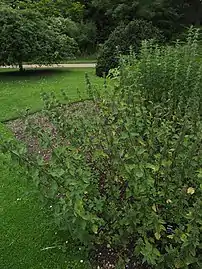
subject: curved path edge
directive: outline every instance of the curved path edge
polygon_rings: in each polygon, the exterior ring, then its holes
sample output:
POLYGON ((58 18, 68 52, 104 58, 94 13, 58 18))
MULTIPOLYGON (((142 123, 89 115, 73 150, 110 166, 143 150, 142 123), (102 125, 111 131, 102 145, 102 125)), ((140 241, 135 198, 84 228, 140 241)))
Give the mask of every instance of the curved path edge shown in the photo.
MULTIPOLYGON (((74 63, 70 64, 58 64, 46 65, 30 64, 26 64, 22 66, 26 69, 41 68, 95 68, 96 64, 97 63, 74 63)), ((13 65, 15 66, 0 66, 0 68, 18 68, 18 66, 17 66, 13 65)))

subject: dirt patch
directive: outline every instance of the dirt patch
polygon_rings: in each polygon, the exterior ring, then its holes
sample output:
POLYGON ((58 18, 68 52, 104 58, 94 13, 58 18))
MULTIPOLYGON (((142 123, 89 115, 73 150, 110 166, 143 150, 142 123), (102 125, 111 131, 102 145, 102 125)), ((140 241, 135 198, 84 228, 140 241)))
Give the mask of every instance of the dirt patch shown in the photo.
MULTIPOLYGON (((36 113, 28 116, 24 119, 18 118, 20 119, 13 120, 6 123, 7 127, 11 130, 17 139, 22 142, 26 145, 30 154, 37 154, 42 156, 47 162, 51 158, 51 154, 54 148, 55 148, 60 144, 69 144, 69 141, 59 133, 56 126, 52 122, 45 113, 41 112, 36 113), (41 136, 46 136, 50 140, 50 144, 48 149, 44 149, 41 144, 40 139, 41 136)), ((63 104, 62 108, 57 108, 58 111, 60 111, 64 119, 69 117, 77 119, 81 117, 88 117, 89 119, 93 117, 94 110, 94 106, 92 101, 87 101, 81 102, 74 103, 69 106, 63 104)))
POLYGON ((127 252, 128 255, 124 255, 125 257, 127 256, 126 261, 120 259, 119 254, 120 253, 124 254, 123 253, 123 251, 119 250, 120 251, 116 251, 109 247, 105 246, 100 246, 96 248, 96 250, 91 253, 91 257, 92 263, 96 269, 112 269, 117 268, 124 269, 152 269, 152 268, 143 263, 139 260, 134 258, 129 258, 133 256, 133 249, 131 250, 124 251, 124 253, 127 252))
MULTIPOLYGON (((24 120, 20 119, 18 119, 7 123, 7 127, 12 131, 17 139, 22 142, 26 144, 29 153, 32 154, 36 154, 41 155, 44 159, 48 161, 50 158, 52 149, 43 149, 43 148, 40 143, 40 139, 37 137, 39 136, 33 133, 31 135, 28 130, 24 120)), ((51 134, 52 145, 54 145, 54 139, 56 142, 57 133, 56 129, 51 123, 47 117, 42 114, 38 113, 34 114, 27 117, 26 121, 32 122, 34 128, 35 126, 36 130, 36 133, 40 128, 40 132, 48 133, 51 134)))

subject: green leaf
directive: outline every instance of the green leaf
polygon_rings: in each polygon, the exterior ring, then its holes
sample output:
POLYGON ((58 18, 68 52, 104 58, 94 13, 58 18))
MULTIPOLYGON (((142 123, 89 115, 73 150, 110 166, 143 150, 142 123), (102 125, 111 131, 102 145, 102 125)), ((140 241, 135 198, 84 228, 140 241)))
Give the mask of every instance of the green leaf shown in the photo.
POLYGON ((54 197, 58 192, 58 185, 56 181, 53 181, 51 184, 51 185, 49 189, 49 196, 50 198, 54 198, 54 197))
POLYGON ((152 210, 155 212, 157 212, 157 208, 155 204, 152 206, 152 210))
POLYGON ((74 207, 75 213, 79 215, 77 216, 80 216, 83 220, 87 220, 89 219, 87 215, 86 216, 85 211, 83 205, 83 201, 81 200, 77 200, 74 207))
POLYGON ((181 260, 177 260, 175 263, 175 268, 180 269, 178 268, 183 268, 184 266, 184 262, 181 260))
POLYGON ((147 163, 146 166, 146 168, 151 169, 155 172, 158 172, 159 170, 159 166, 158 165, 154 165, 150 163, 147 163))
POLYGON ((51 176, 58 178, 64 175, 65 173, 65 171, 61 168, 57 168, 49 172, 51 176))
POLYGON ((139 178, 142 178, 144 176, 144 172, 140 170, 139 171, 135 171, 135 175, 139 178))
POLYGON ((160 240, 161 236, 160 233, 156 232, 155 234, 155 238, 158 240, 160 240))
POLYGON ((96 234, 98 233, 98 226, 97 225, 93 225, 92 227, 92 231, 96 234))
POLYGON ((167 236, 169 239, 173 239, 174 237, 174 235, 169 235, 167 236))
POLYGON ((201 167, 198 171, 198 178, 202 178, 202 169, 201 167))

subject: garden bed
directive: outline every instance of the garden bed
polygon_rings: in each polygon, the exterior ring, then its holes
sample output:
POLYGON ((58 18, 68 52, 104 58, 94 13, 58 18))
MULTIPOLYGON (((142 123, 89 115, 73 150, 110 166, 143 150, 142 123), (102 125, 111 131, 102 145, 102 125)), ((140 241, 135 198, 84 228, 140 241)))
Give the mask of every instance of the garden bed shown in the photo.
MULTIPOLYGON (((42 156, 46 159, 50 157, 50 151, 43 151, 42 147, 40 146, 40 142, 37 135, 33 135, 33 128, 38 128, 34 131, 38 131, 46 133, 51 136, 52 144, 53 148, 55 146, 54 142, 55 142, 58 135, 57 129, 50 121, 45 113, 41 112, 39 112, 26 116, 26 118, 20 118, 6 122, 7 127, 11 130, 17 139, 25 144, 28 149, 29 153, 33 154, 34 153, 38 154, 42 156), (29 130, 30 126, 32 130, 32 135, 29 130)), ((65 109, 68 117, 69 114, 74 117, 79 117, 82 113, 89 116, 93 114, 90 108, 92 104, 90 101, 85 101, 83 102, 79 102, 73 103, 65 109)), ((61 112, 62 114, 64 111, 64 107, 61 112)))
MULTIPOLYGON (((15 137, 27 147, 29 154, 33 154, 40 155, 44 160, 48 162, 51 157, 53 149, 58 146, 57 142, 58 140, 58 136, 60 136, 60 143, 70 143, 69 141, 65 141, 58 133, 56 128, 45 113, 41 112, 38 112, 31 115, 27 115, 27 117, 23 119, 21 118, 7 122, 7 126, 13 133, 15 137), (40 128, 35 130, 36 132, 38 131, 46 133, 51 136, 51 145, 49 149, 44 149, 41 145, 39 140, 39 136, 34 134, 33 131, 36 128, 40 128), (32 134, 29 130, 31 126, 32 134)), ((98 269, 111 269, 115 268, 117 263, 119 260, 119 256, 118 252, 114 250, 109 246, 99 246, 90 253, 90 259, 93 267, 95 267, 98 269)), ((70 106, 66 106, 66 116, 70 115, 78 119, 81 115, 89 118, 89 120, 92 120, 94 111, 93 104, 91 101, 80 102, 71 104, 70 106)), ((124 266, 128 269, 148 269, 151 267, 144 265, 139 261, 132 259, 128 258, 128 263, 124 266)), ((64 106, 63 108, 60 113, 64 113, 64 106)), ((128 257, 133 256, 129 254, 128 257)), ((127 251, 130 253, 130 250, 127 251)))

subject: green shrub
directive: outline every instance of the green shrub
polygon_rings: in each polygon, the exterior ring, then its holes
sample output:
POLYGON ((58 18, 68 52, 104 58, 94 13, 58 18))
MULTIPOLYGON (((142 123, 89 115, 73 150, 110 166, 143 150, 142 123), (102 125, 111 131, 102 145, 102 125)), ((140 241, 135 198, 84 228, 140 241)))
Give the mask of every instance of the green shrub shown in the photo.
POLYGON ((138 88, 147 100, 156 103, 164 104, 164 108, 169 108, 171 115, 178 113, 181 113, 184 117, 184 113, 192 108, 201 114, 202 112, 202 97, 201 82, 202 84, 201 62, 198 58, 200 57, 200 47, 198 44, 198 31, 191 28, 187 37, 186 43, 182 44, 178 42, 174 46, 166 46, 161 47, 148 41, 143 42, 139 57, 134 60, 131 65, 129 56, 129 63, 127 63, 127 58, 125 58, 127 68, 124 69, 123 79, 127 81, 128 84, 132 85, 137 82, 138 88), (196 106, 193 106, 193 102, 196 106))
POLYGON ((149 22, 142 20, 135 20, 130 22, 130 23, 126 25, 122 24, 115 29, 111 34, 108 39, 104 44, 99 54, 96 69, 96 74, 99 76, 103 76, 103 74, 108 74, 109 70, 118 66, 119 62, 119 54, 129 54, 130 45, 137 54, 141 46, 141 41, 145 39, 154 39, 158 40, 162 38, 160 31, 149 22))
POLYGON ((73 238, 91 247, 99 245, 109 245, 119 253, 122 258, 135 258, 143 261, 156 268, 202 268, 202 198, 202 126, 200 106, 202 85, 201 76, 201 63, 194 60, 197 55, 197 40, 192 38, 192 29, 186 45, 160 48, 144 43, 138 60, 132 55, 126 60, 122 61, 119 75, 115 80, 112 87, 105 86, 102 91, 95 90, 87 79, 89 94, 93 101, 83 103, 80 111, 73 107, 59 104, 54 96, 44 96, 45 106, 45 114, 56 128, 58 133, 58 138, 53 140, 48 135, 48 129, 44 135, 35 128, 35 133, 41 134, 41 142, 44 148, 53 151, 49 160, 40 157, 24 153, 21 147, 12 143, 4 144, 4 149, 8 149, 28 167, 30 175, 39 188, 43 196, 53 207, 53 214, 60 229, 70 232, 73 238))

